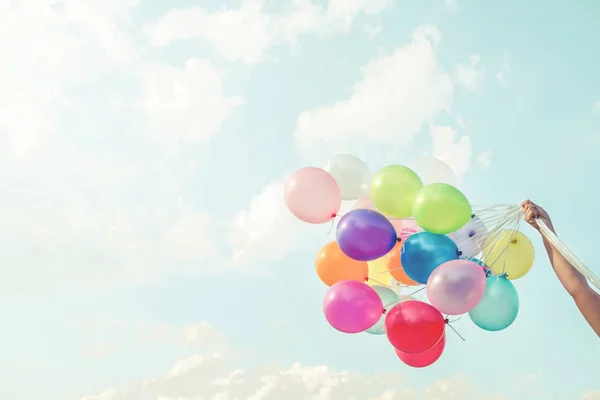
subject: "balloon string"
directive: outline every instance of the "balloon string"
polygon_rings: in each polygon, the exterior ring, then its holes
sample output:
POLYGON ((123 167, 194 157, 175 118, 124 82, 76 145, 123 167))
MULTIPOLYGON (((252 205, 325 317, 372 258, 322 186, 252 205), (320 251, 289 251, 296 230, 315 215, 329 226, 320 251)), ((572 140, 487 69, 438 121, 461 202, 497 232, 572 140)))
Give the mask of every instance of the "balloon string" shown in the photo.
POLYGON ((335 222, 335 216, 331 221, 329 229, 326 235, 332 234, 331 233, 333 230, 335 222))
POLYGON ((447 322, 447 324, 454 332, 463 342, 466 342, 466 339, 452 326, 450 322, 447 322))

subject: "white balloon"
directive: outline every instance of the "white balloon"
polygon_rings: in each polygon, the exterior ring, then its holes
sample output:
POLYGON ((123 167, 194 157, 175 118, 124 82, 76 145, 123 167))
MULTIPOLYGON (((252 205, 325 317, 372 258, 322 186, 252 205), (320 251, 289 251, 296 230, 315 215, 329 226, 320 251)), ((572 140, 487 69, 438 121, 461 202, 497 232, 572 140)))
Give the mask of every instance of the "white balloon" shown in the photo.
POLYGON ((422 157, 412 161, 409 167, 419 175, 424 185, 427 185, 433 183, 446 183, 455 186, 458 184, 458 179, 456 175, 448 165, 443 161, 437 158, 431 157, 422 157))
POLYGON ((342 200, 355 200, 364 197, 369 196, 372 176, 368 168, 362 160, 355 156, 350 154, 340 154, 332 157, 324 168, 328 172, 334 177, 340 188, 342 200))
POLYGON ((474 216, 467 224, 458 230, 447 235, 455 242, 463 258, 472 258, 477 256, 481 251, 482 242, 488 232, 485 223, 478 217, 474 216))

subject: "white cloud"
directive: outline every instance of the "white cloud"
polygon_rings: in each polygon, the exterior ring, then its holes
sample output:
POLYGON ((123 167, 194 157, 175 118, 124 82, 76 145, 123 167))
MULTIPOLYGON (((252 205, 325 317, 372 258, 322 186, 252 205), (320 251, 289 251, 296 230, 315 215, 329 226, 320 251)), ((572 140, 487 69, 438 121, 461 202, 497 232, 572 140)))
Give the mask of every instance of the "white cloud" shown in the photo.
POLYGON ((220 400, 244 399, 251 400, 304 400, 308 399, 321 400, 477 400, 498 400, 509 399, 508 395, 488 393, 485 386, 479 388, 472 381, 461 375, 433 382, 429 387, 422 389, 411 388, 406 375, 399 373, 381 373, 371 376, 345 371, 336 371, 324 365, 316 366, 305 366, 297 364, 282 368, 272 365, 261 365, 245 369, 235 368, 239 361, 229 352, 230 356, 218 353, 204 355, 198 354, 179 360, 163 374, 120 389, 113 388, 105 390, 99 395, 84 397, 80 400, 203 400, 207 399, 220 400))
POLYGON ((41 140, 59 131, 59 109, 75 106, 65 93, 73 84, 83 82, 99 73, 130 65, 139 53, 128 35, 123 34, 124 24, 131 9, 137 5, 138 1, 111 2, 75 1, 58 2, 55 7, 52 2, 39 2, 31 1, 9 2, 0 8, 0 51, 5 61, 0 64, 0 131, 6 132, 17 155, 21 155, 29 148, 38 145, 41 140))
POLYGON ((208 61, 200 59, 190 59, 183 68, 178 68, 167 65, 156 65, 145 67, 143 76, 144 94, 142 105, 146 118, 147 128, 152 135, 163 141, 206 141, 219 131, 232 110, 243 103, 243 98, 239 95, 228 97, 223 90, 222 76, 208 61))
POLYGON ((3 261, 7 267, 6 278, 0 282, 0 295, 38 293, 58 285, 87 283, 97 285, 120 283, 126 280, 144 280, 170 273, 188 273, 189 267, 216 255, 215 240, 208 232, 214 222, 204 211, 196 208, 182 209, 174 204, 187 171, 176 161, 166 158, 162 143, 151 142, 140 125, 150 127, 157 138, 171 142, 205 140, 215 134, 242 98, 223 94, 221 75, 206 61, 192 59, 182 68, 146 64, 143 56, 147 56, 136 41, 137 28, 132 23, 130 15, 140 0, 115 1, 69 0, 56 2, 19 1, 0 5, 0 51, 7 62, 0 63, 0 166, 6 173, 0 184, 3 194, 0 200, 0 236, 7 247, 3 261))
POLYGON ((453 128, 446 126, 430 125, 430 132, 433 144, 433 156, 447 163, 460 179, 469 169, 471 165, 472 151, 471 138, 467 136, 458 137, 457 133, 453 128))
POLYGON ((587 392, 581 396, 580 400, 600 400, 600 391, 596 390, 597 391, 591 391, 587 392))
POLYGON ((297 249, 304 244, 302 239, 307 237, 314 227, 297 220, 286 207, 284 199, 284 183, 280 181, 275 181, 270 183, 257 195, 251 198, 248 208, 239 211, 229 226, 229 241, 234 250, 233 261, 236 264, 242 261, 246 264, 251 260, 259 258, 268 261, 281 261, 289 253, 297 249))
POLYGON ((264 10, 264 0, 242 0, 239 7, 222 9, 217 11, 209 11, 201 7, 192 7, 173 10, 156 23, 146 29, 150 45, 164 47, 177 40, 190 39, 201 39, 211 44, 222 57, 230 61, 238 61, 248 65, 263 61, 272 47, 282 43, 295 44, 300 36, 307 34, 331 34, 348 31, 360 14, 375 15, 380 13, 391 5, 391 0, 356 0, 350 1, 330 0, 325 7, 310 0, 294 0, 291 9, 275 13, 269 13, 264 10))
POLYGON ((458 8, 458 0, 444 0, 445 5, 449 8, 453 10, 459 9, 458 8))
POLYGON ((440 33, 435 27, 425 26, 416 30, 410 43, 396 50, 391 54, 380 57, 372 61, 362 68, 362 79, 353 86, 349 98, 332 105, 319 107, 302 113, 299 117, 294 135, 299 146, 304 149, 327 146, 331 147, 349 145, 359 147, 366 141, 377 144, 393 141, 405 143, 439 112, 449 108, 452 96, 452 84, 449 76, 438 63, 435 52, 436 46, 440 39, 440 33))
POLYGON ((485 151, 477 156, 476 160, 479 165, 484 168, 488 168, 491 166, 493 154, 493 151, 485 151))
POLYGON ((369 39, 373 40, 382 30, 382 26, 381 24, 373 25, 368 24, 364 26, 364 28, 365 32, 369 38, 369 39))
POLYGON ((480 57, 476 55, 470 55, 468 62, 461 64, 456 67, 456 76, 459 83, 470 90, 476 92, 480 91, 485 78, 485 74, 480 64, 480 57))
POLYGON ((502 62, 500 67, 495 75, 496 79, 502 83, 506 83, 507 75, 511 68, 511 55, 508 53, 504 53, 502 57, 502 62))

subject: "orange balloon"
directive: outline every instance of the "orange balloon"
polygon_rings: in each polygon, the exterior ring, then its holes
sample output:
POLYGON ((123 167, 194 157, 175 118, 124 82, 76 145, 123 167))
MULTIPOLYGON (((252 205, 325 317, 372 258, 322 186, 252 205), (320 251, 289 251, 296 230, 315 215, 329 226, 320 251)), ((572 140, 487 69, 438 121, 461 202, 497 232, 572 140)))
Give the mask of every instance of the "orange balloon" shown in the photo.
POLYGON ((393 278, 400 283, 407 286, 417 286, 420 284, 412 280, 405 272, 402 266, 401 261, 401 256, 400 256, 403 243, 398 242, 390 252, 381 259, 386 263, 388 271, 393 278))
POLYGON ((367 262, 355 260, 349 257, 342 252, 337 242, 333 241, 326 244, 318 253, 315 263, 318 276, 326 285, 331 286, 336 283, 343 280, 350 280, 364 282, 368 275, 368 266, 367 262))

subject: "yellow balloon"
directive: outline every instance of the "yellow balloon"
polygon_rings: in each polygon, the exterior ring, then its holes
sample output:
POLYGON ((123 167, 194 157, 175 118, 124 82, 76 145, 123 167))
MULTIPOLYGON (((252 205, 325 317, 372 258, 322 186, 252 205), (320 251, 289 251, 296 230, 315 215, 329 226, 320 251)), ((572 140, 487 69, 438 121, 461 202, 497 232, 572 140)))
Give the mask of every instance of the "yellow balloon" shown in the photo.
POLYGON ((515 280, 527 274, 533 266, 534 260, 534 248, 532 243, 523 233, 513 230, 504 230, 495 242, 485 246, 483 253, 482 261, 495 273, 500 274, 506 273, 509 280, 515 280))
POLYGON ((386 256, 385 256, 378 259, 367 262, 368 266, 368 277, 367 284, 371 286, 376 285, 385 286, 390 287, 392 282, 392 277, 388 270, 387 263, 388 265, 386 256))

